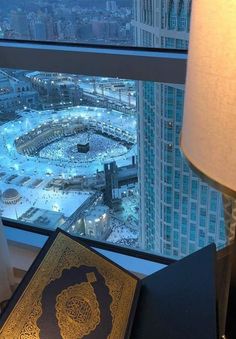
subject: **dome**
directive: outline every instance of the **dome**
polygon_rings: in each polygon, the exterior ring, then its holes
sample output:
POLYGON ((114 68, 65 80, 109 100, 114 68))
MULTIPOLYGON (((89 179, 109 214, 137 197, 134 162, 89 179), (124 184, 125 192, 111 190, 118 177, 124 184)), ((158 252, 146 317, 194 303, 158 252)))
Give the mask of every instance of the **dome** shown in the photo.
POLYGON ((17 203, 20 199, 21 198, 19 192, 15 189, 11 188, 6 190, 2 193, 2 199, 4 203, 9 204, 13 204, 17 203))

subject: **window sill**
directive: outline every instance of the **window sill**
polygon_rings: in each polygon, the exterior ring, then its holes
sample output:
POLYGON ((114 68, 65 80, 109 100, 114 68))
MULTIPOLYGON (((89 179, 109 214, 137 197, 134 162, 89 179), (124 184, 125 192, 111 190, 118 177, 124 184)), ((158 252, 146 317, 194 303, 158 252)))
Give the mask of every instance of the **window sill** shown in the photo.
MULTIPOLYGON (((9 245, 10 253, 13 266, 16 273, 25 272, 28 270, 34 260, 45 243, 48 237, 37 234, 35 234, 20 230, 9 227, 5 227, 5 232, 9 245)), ((162 269, 167 266, 166 265, 135 257, 94 247, 93 248, 119 265, 135 274, 140 277, 144 277, 162 269)))

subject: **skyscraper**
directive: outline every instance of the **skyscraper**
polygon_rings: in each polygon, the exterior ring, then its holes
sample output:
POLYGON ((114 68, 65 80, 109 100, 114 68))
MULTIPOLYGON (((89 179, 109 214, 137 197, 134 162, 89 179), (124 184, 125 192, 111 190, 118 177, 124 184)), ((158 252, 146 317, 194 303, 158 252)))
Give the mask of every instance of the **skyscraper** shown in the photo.
POLYGON ((11 24, 14 31, 15 38, 26 39, 30 39, 30 34, 29 27, 28 23, 27 16, 22 10, 18 9, 16 11, 12 11, 11 14, 11 24))
POLYGON ((117 10, 117 6, 116 1, 106 1, 106 10, 111 12, 115 12, 117 10))
MULTIPOLYGON (((179 143, 182 120, 184 97, 184 86, 149 82, 138 83, 138 100, 139 122, 138 134, 139 152, 139 175, 141 243, 144 249, 156 251, 164 255, 178 257, 186 255, 206 245, 211 242, 215 242, 219 246, 225 246, 225 236, 223 214, 221 203, 221 195, 198 178, 189 168, 181 156, 179 143)), ((135 44, 139 46, 183 49, 188 47, 188 41, 190 22, 191 0, 141 0, 134 2, 134 18, 135 44)))

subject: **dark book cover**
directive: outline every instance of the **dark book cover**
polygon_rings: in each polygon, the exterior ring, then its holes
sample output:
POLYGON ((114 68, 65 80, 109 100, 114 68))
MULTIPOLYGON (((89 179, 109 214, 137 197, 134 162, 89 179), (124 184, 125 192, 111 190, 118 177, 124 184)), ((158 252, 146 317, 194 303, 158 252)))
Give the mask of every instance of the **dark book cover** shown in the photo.
POLYGON ((64 232, 57 230, 54 235, 50 237, 33 264, 10 301, 0 320, 0 339, 60 339, 77 339, 81 338, 92 339, 116 339, 129 338, 140 288, 140 282, 138 278, 100 254, 64 232))
POLYGON ((214 243, 204 248, 153 274, 146 277, 142 280, 142 287, 137 308, 131 337, 133 339, 217 339, 217 311, 216 288, 216 248, 214 243))

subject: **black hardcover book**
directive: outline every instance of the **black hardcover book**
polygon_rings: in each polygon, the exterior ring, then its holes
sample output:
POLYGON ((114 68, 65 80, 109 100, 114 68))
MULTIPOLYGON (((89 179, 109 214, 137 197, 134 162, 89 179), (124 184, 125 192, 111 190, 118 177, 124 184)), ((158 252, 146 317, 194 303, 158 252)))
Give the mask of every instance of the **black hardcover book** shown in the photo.
POLYGON ((92 339, 116 339, 129 338, 140 288, 140 283, 139 279, 97 252, 83 244, 77 239, 58 229, 53 236, 48 240, 13 296, 0 320, 0 339, 77 339, 81 338, 92 339))
POLYGON ((131 336, 131 339, 217 339, 216 286, 216 252, 215 245, 212 244, 157 272, 147 277, 142 280, 142 286, 131 336))

